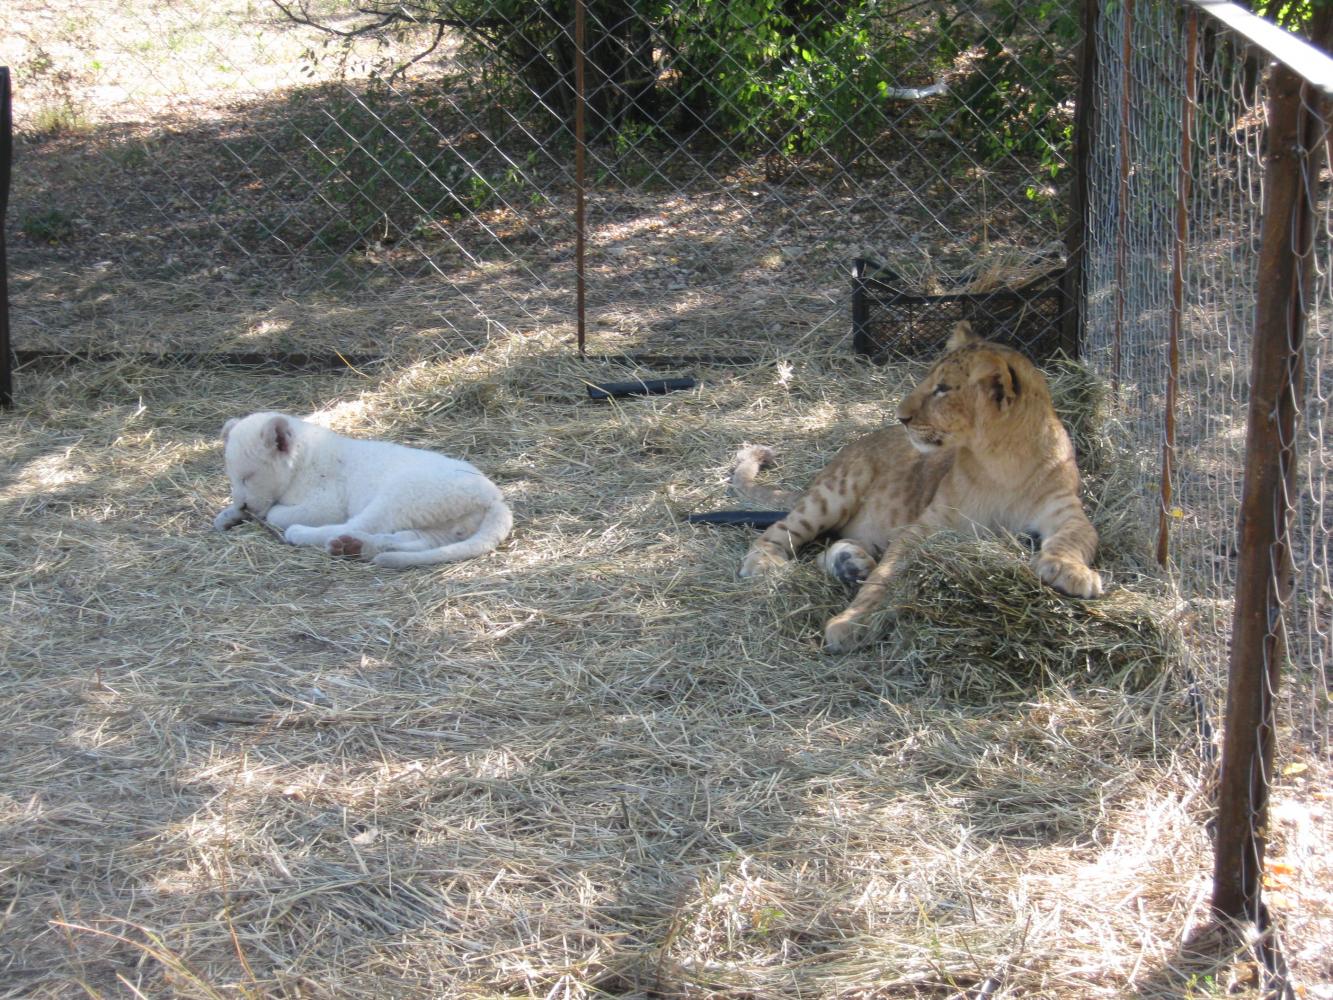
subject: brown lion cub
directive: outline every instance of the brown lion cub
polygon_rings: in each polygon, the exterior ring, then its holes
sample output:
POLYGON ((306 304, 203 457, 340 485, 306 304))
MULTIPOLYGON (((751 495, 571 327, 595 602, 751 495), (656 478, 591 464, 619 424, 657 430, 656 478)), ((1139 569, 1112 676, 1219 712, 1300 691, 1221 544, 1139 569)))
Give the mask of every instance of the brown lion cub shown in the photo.
POLYGON ((773 451, 760 445, 741 449, 731 481, 735 490, 760 503, 791 506, 785 518, 768 528, 746 554, 740 576, 759 576, 793 557, 802 546, 825 532, 840 536, 820 557, 820 565, 835 578, 860 586, 850 605, 826 624, 824 648, 844 652, 869 637, 863 619, 884 602, 888 582, 914 541, 940 529, 983 528, 1035 533, 1041 540, 1033 565, 1040 580, 1066 594, 1087 598, 1102 594, 1102 578, 1090 566, 1099 539, 1080 502, 1078 471, 1071 441, 1054 410, 1044 376, 1022 353, 976 337, 967 323, 958 324, 948 341, 948 351, 898 408, 899 425, 873 432, 844 447, 803 493, 793 496, 755 483, 756 473, 773 461, 773 451))

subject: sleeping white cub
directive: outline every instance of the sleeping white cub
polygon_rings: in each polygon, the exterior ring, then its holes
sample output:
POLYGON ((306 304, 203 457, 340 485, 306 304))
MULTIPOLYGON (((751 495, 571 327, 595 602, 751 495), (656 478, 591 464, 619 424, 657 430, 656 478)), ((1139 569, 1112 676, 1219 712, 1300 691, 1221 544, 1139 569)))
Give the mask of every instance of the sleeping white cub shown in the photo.
POLYGON ((493 551, 512 528, 512 515, 499 489, 473 465, 441 454, 386 442, 348 438, 313 423, 279 413, 263 412, 228 421, 222 430, 226 471, 232 486, 232 504, 215 517, 214 527, 224 531, 252 517, 281 530, 286 543, 324 547, 332 555, 369 559, 378 565, 396 568, 464 560, 493 551))

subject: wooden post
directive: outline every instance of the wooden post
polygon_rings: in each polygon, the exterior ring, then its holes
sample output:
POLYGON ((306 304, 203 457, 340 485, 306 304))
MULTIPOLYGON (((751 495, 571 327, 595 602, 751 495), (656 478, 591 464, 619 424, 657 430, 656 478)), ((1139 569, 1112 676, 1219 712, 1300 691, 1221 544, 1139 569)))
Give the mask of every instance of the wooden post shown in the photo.
POLYGON ((1228 693, 1219 789, 1212 906, 1219 915, 1265 924, 1260 894, 1267 833, 1267 804, 1272 775, 1274 743, 1274 703, 1286 649, 1284 611, 1294 581, 1289 531, 1295 492, 1297 420, 1303 403, 1305 307, 1310 292, 1311 251, 1315 222, 1313 194, 1324 145, 1322 122, 1313 109, 1321 104, 1296 73, 1279 63, 1272 69, 1255 321, 1247 428, 1244 486, 1238 524, 1239 555, 1232 629, 1228 693))

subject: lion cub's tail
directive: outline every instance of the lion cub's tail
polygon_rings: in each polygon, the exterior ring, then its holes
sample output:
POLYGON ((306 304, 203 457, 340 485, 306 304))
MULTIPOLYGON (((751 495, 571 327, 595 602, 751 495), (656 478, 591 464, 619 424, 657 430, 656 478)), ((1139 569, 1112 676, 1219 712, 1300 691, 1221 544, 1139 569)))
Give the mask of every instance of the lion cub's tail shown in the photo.
POLYGON ((510 508, 501 500, 496 499, 490 506, 474 534, 460 541, 425 550, 389 550, 378 553, 372 560, 375 564, 391 568, 399 568, 460 561, 476 557, 491 552, 508 536, 513 524, 513 517, 510 508))
POLYGON ((775 455, 772 449, 763 445, 745 445, 736 454, 737 463, 731 475, 731 487, 740 495, 758 503, 778 508, 789 508, 798 496, 797 492, 779 490, 756 482, 757 473, 775 463, 775 455))

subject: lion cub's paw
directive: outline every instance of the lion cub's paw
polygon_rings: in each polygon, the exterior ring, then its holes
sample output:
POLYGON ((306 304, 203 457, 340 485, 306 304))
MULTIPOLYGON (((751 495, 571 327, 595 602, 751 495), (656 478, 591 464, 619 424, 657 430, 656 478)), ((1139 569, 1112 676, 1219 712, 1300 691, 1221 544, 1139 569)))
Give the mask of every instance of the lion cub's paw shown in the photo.
POLYGON ((289 524, 283 531, 283 541, 289 545, 324 545, 324 528, 312 528, 310 524, 289 524))
POLYGON ((835 542, 821 554, 818 561, 821 568, 832 577, 849 586, 858 587, 869 575, 876 565, 875 560, 858 544, 844 539, 835 542))
POLYGON ((213 524, 214 528, 219 531, 226 531, 246 521, 246 514, 238 507, 233 505, 226 508, 215 517, 213 524))
POLYGON ((759 577, 770 574, 785 564, 786 560, 765 547, 757 546, 751 548, 744 558, 739 571, 740 577, 745 578, 759 577))
POLYGON ((363 543, 361 539, 349 534, 345 534, 329 540, 327 544, 327 550, 330 555, 335 557, 358 558, 363 555, 363 543))
POLYGON ((1045 583, 1064 594, 1082 598, 1099 598, 1103 592, 1102 578, 1098 572, 1074 560, 1054 555, 1040 554, 1035 561, 1035 570, 1039 578, 1045 583))
POLYGON ((830 620, 825 627, 823 641, 824 651, 835 654, 849 651, 864 642, 868 634, 864 624, 844 612, 830 620))

